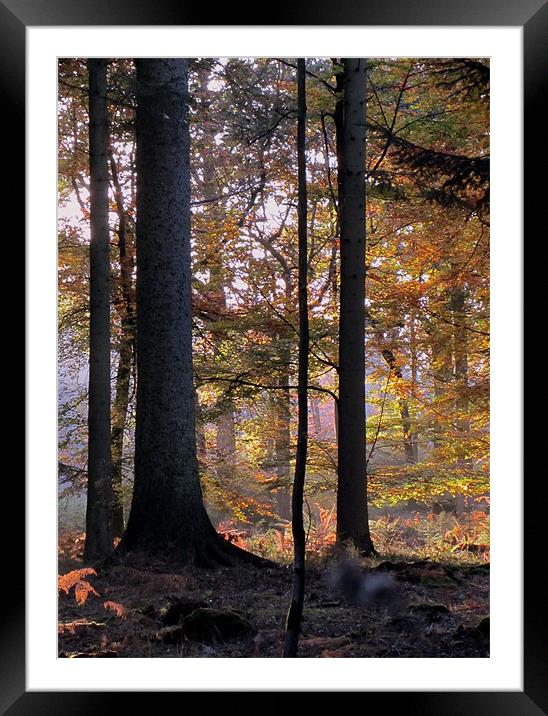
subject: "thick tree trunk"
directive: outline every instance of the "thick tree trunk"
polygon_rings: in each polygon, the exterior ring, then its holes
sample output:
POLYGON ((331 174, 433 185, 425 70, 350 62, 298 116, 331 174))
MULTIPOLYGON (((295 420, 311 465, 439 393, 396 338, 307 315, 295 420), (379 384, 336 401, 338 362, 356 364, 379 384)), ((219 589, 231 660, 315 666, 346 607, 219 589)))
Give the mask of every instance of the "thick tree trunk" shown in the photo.
POLYGON ((344 59, 344 94, 342 140, 339 169, 339 206, 341 233, 341 272, 339 350, 339 413, 337 520, 337 539, 339 543, 350 541, 366 554, 374 551, 369 531, 367 497, 365 414, 365 170, 366 59, 344 59))
POLYGON ((292 497, 292 527, 294 547, 294 573, 292 597, 287 618, 284 652, 284 657, 296 657, 303 610, 305 587, 305 534, 303 520, 303 506, 308 436, 308 362, 309 338, 307 284, 307 198, 305 140, 306 108, 305 75, 305 59, 298 59, 298 135, 297 139, 298 159, 298 219, 299 269, 298 273, 299 307, 298 431, 295 468, 292 497))
POLYGON ((137 551, 160 554, 181 561, 209 564, 223 559, 237 551, 218 537, 205 511, 197 468, 194 395, 192 361, 192 315, 191 296, 190 199, 187 60, 182 59, 137 59, 137 397, 134 493, 126 531, 120 546, 120 552, 137 551))
POLYGON ((84 556, 87 561, 103 557, 111 552, 113 544, 110 520, 110 513, 112 498, 111 463, 110 403, 110 273, 108 183, 108 138, 106 92, 106 59, 93 59, 88 61, 89 83, 90 198, 90 302, 88 452, 88 485, 86 519, 86 538, 84 556))

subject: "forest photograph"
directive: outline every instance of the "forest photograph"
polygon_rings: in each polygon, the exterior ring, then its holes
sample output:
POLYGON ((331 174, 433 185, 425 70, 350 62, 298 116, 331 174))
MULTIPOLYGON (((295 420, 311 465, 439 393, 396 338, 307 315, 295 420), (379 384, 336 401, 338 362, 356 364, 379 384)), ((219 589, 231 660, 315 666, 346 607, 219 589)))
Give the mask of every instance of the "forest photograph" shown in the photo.
POLYGON ((184 58, 59 58, 57 81, 57 217, 58 657, 73 658, 490 658, 490 65, 486 57, 205 57, 184 58))

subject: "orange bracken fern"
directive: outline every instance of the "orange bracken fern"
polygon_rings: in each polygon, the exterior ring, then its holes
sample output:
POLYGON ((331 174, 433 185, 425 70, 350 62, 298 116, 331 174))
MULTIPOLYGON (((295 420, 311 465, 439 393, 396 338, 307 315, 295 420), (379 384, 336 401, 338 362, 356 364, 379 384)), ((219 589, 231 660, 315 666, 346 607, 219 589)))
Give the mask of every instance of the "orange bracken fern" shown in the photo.
POLYGON ((95 570, 91 568, 82 568, 70 572, 64 575, 58 575, 58 591, 68 595, 70 590, 74 587, 74 593, 77 604, 84 604, 90 594, 96 596, 100 596, 94 588, 84 577, 97 574, 95 570))

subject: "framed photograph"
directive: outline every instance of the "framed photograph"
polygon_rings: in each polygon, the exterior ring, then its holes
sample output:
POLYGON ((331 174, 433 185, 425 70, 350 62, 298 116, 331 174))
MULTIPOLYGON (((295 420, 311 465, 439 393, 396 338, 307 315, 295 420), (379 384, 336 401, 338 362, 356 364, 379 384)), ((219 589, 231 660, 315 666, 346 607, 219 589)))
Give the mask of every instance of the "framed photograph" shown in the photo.
POLYGON ((121 706, 111 692, 168 692, 176 699, 179 691, 216 692, 365 691, 379 706, 387 701, 420 715, 548 713, 545 597, 539 588, 542 559, 541 503, 523 467, 523 276, 524 232, 542 205, 540 183, 524 177, 524 157, 538 164, 538 125, 546 84, 547 5, 541 0, 503 4, 494 0, 460 5, 450 2, 405 3, 399 0, 355 6, 352 2, 276 8, 276 24, 239 24, 245 13, 222 8, 214 24, 204 23, 212 12, 162 0, 155 3, 0 0, 0 72, 7 143, 12 149, 5 206, 26 220, 26 384, 27 388, 25 497, 20 483, 10 479, 9 503, 20 522, 4 528, 8 559, 5 584, 12 601, 1 617, 0 712, 11 715, 113 712, 121 706), (58 287, 58 104, 59 58, 118 58, 328 58, 361 56, 379 58, 488 58, 491 87, 489 149, 491 185, 491 385, 490 392, 491 475, 490 656, 466 655, 462 658, 399 658, 394 651, 381 658, 268 659, 257 653, 243 662, 238 658, 129 658, 112 660, 59 658, 57 639, 58 497, 58 287))

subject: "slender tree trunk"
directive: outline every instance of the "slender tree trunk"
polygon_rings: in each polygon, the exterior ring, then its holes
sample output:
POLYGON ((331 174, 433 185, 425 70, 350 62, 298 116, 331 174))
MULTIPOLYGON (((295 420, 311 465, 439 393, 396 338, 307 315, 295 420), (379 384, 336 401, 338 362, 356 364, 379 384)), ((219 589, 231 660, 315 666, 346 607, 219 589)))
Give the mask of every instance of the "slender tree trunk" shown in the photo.
POLYGON ((374 552, 369 530, 367 499, 365 412, 365 171, 366 59, 344 59, 344 110, 339 172, 339 206, 341 230, 341 277, 339 343, 339 428, 338 455, 337 534, 338 543, 350 541, 364 553, 374 552))
MULTIPOLYGON (((218 462, 218 474, 222 481, 233 479, 236 462, 236 438, 234 401, 229 393, 222 398, 222 411, 218 418, 216 428, 216 447, 218 462)), ((222 253, 220 249, 217 255, 218 263, 212 270, 212 274, 215 278, 216 288, 220 297, 219 305, 222 310, 226 309, 226 299, 222 261, 222 253)), ((219 349, 222 343, 222 335, 213 325, 213 342, 219 349)))
POLYGON ((341 200, 343 193, 342 187, 343 177, 340 169, 343 165, 344 161, 344 155, 343 151, 344 143, 344 114, 345 92, 345 78, 344 61, 332 59, 335 76, 335 90, 336 96, 333 117, 335 128, 335 136, 337 165, 339 169, 337 173, 337 194, 338 198, 337 207, 337 230, 340 231, 341 207, 341 200))
MULTIPOLYGON (((291 464, 291 401, 290 390, 284 390, 276 391, 275 404, 276 424, 275 447, 276 472, 278 480, 278 486, 276 490, 276 507, 278 514, 282 519, 287 520, 291 518, 290 477, 291 464)), ((279 343, 279 358, 281 366, 280 385, 289 385, 291 381, 291 373, 290 369, 292 337, 291 328, 285 323, 281 323, 277 335, 279 343)), ((286 311, 291 305, 293 298, 293 283, 290 271, 285 271, 283 275, 285 286, 286 311)))
POLYGON ((216 441, 216 449, 219 457, 222 461, 226 472, 230 471, 234 468, 235 462, 236 446, 234 413, 233 406, 229 405, 226 410, 220 416, 217 422, 216 441))
MULTIPOLYGON (((452 291, 451 300, 451 305, 455 326, 453 330, 453 349, 455 365, 455 378, 457 385, 458 396, 456 402, 457 426, 461 434, 460 445, 457 454, 457 467, 464 470, 470 463, 467 451, 467 442, 470 431, 470 422, 467 414, 469 409, 468 390, 468 350, 466 329, 464 326, 466 293, 464 288, 458 287, 452 291)), ((463 513, 465 505, 465 494, 456 494, 455 499, 455 512, 458 517, 463 513)))
MULTIPOLYGON (((453 362, 452 348, 446 336, 440 336, 433 334, 431 341, 431 370, 433 378, 433 386, 437 413, 444 413, 444 408, 443 404, 447 388, 452 376, 452 360, 453 362)), ((442 447, 444 440, 444 430, 439 418, 437 418, 433 430, 433 444, 435 448, 442 447)))
POLYGON ((113 542, 110 521, 110 513, 112 498, 111 469, 110 390, 110 254, 108 214, 108 141, 106 91, 107 85, 107 67, 105 59, 92 59, 88 61, 89 81, 90 198, 90 308, 88 446, 88 486, 86 520, 86 537, 84 555, 87 561, 103 557, 112 551, 113 542))
POLYGON ((295 470, 292 497, 292 527, 294 547, 294 568, 293 591, 287 619, 284 652, 284 657, 296 657, 303 610, 305 587, 305 534, 303 520, 303 503, 308 437, 308 362, 309 340, 307 287, 307 196, 305 142, 306 116, 305 59, 298 59, 297 75, 298 79, 298 135, 297 139, 298 157, 298 220, 299 264, 298 282, 299 296, 299 358, 298 381, 298 428, 295 470))
POLYGON ((123 447, 125 427, 128 408, 132 358, 131 346, 128 350, 127 344, 122 344, 120 348, 116 379, 116 393, 112 408, 112 487, 113 491, 112 520, 112 528, 113 536, 121 537, 124 529, 123 494, 122 480, 123 474, 123 447))
POLYGON ((186 59, 138 59, 137 65, 137 390, 135 452, 135 486, 127 528, 119 548, 119 552, 136 551, 155 553, 181 561, 206 564, 229 560, 229 555, 247 554, 222 540, 216 533, 204 508, 197 466, 192 350, 189 141, 188 118, 188 73, 186 59))
POLYGON ((457 426, 462 435, 462 446, 458 452, 458 465, 462 467, 468 463, 466 445, 466 441, 470 431, 470 422, 467 415, 469 407, 468 393, 468 350, 466 330, 464 326, 465 318, 464 311, 466 295, 464 288, 454 288, 451 295, 451 308, 455 325, 453 331, 453 348, 455 368, 455 378, 457 385, 458 396, 455 405, 458 417, 457 426))
POLYGON ((205 427, 205 421, 199 399, 198 391, 195 388, 194 393, 195 411, 196 433, 197 457, 199 466, 206 460, 207 454, 205 427))
MULTIPOLYGON (((412 310, 410 317, 410 336, 409 341, 411 361, 411 394, 415 400, 418 382, 418 368, 415 323, 416 319, 414 310, 412 310)), ((411 436, 413 448, 413 462, 418 462, 419 458, 419 452, 418 435, 416 429, 411 431, 411 436)))
POLYGON ((398 402, 400 413, 402 427, 403 437, 404 451, 406 462, 412 464, 416 462, 415 454, 415 450, 412 429, 412 425, 410 415, 408 402, 406 398, 400 398, 398 402))
POLYGON ((320 408, 320 404, 319 400, 312 398, 310 401, 311 405, 311 409, 314 428, 316 435, 320 436, 322 431, 322 424, 320 408))
MULTIPOLYGON (((333 119, 335 127, 335 142, 337 165, 340 169, 343 163, 343 157, 342 153, 343 143, 344 94, 344 65, 336 59, 332 59, 335 76, 335 93, 336 97, 333 115, 333 119)), ((337 258, 338 251, 337 240, 338 237, 340 246, 340 202, 342 194, 341 187, 342 175, 340 171, 337 172, 337 202, 335 206, 336 211, 335 232, 334 231, 335 238, 333 242, 329 266, 329 273, 332 299, 335 305, 337 300, 339 289, 338 283, 337 258)))
MULTIPOLYGON (((226 395, 222 401, 223 409, 217 421, 216 432, 216 449, 219 462, 218 473, 222 481, 234 476, 236 452, 236 437, 235 433, 234 404, 230 395, 226 395)), ((216 295, 216 303, 220 313, 224 313, 227 307, 226 300, 225 278, 223 248, 223 234, 218 231, 213 246, 213 250, 208 258, 208 263, 210 271, 210 278, 207 290, 216 295)), ((208 210, 207 215, 217 229, 222 225, 224 215, 216 205, 215 198, 218 192, 215 176, 213 157, 206 155, 203 159, 203 192, 205 197, 211 200, 208 210)), ((223 329, 219 330, 213 321, 211 328, 214 346, 219 350, 223 340, 223 329)), ((207 81, 207 75, 204 71, 202 80, 207 81)))
MULTIPOLYGON (((409 405, 407 398, 403 396, 397 398, 400 414, 402 427, 404 451, 406 462, 411 463, 416 463, 416 456, 409 405)), ((383 357, 389 366, 392 373, 397 380, 403 380, 403 375, 401 367, 398 363, 396 358, 392 350, 385 348, 382 352, 383 357)))
MULTIPOLYGON (((277 481, 276 496, 276 508, 279 516, 285 520, 289 520, 291 516, 291 503, 289 490, 290 474, 291 443, 290 422, 290 397, 289 390, 280 390, 275 398, 275 426, 276 432, 274 444, 277 481)), ((289 371, 284 371, 284 384, 289 384, 289 371)))
POLYGON ((118 219, 118 243, 120 270, 120 284, 119 297, 115 304, 120 317, 121 327, 115 396, 112 408, 112 477, 113 493, 112 528, 114 536, 122 536, 124 528, 122 478, 124 433, 126 424, 129 401, 130 386, 134 355, 135 329, 135 316, 133 290, 133 280, 134 256, 128 241, 128 229, 122 191, 115 159, 111 150, 109 155, 118 219))

